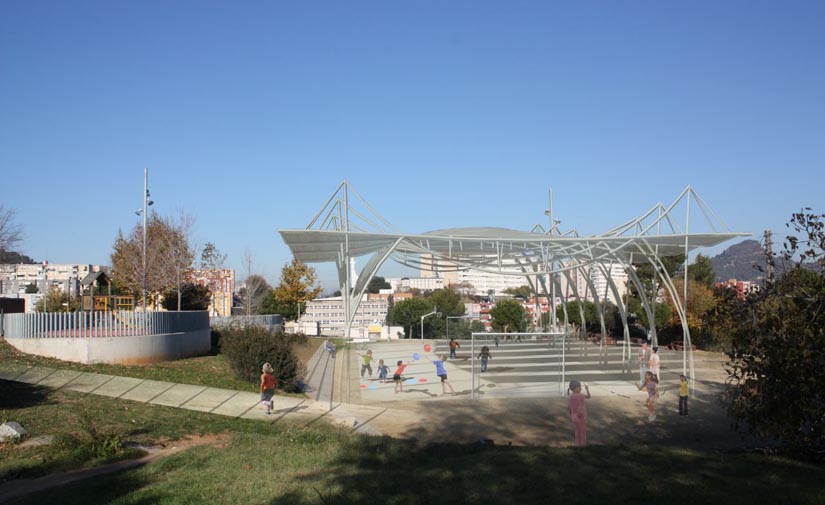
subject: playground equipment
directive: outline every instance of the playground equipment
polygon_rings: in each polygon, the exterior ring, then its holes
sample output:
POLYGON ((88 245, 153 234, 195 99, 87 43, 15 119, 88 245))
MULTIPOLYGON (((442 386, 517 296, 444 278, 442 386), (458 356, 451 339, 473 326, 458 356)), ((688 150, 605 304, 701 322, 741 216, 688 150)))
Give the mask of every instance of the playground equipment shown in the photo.
POLYGON ((103 271, 89 273, 80 283, 84 292, 81 306, 83 311, 133 311, 135 306, 134 296, 112 295, 112 285, 111 281, 103 271), (96 294, 96 290, 99 290, 105 286, 107 290, 107 294, 96 294), (85 292, 88 286, 88 293, 85 292))

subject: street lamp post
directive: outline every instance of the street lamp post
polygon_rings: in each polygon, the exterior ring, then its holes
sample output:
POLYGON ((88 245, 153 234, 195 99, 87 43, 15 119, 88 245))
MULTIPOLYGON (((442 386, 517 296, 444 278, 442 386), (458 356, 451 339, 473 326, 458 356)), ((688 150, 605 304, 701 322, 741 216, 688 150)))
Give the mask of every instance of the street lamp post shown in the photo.
POLYGON ((147 212, 148 206, 152 206, 154 202, 150 199, 150 195, 148 187, 148 168, 144 167, 144 181, 143 204, 142 208, 135 213, 143 216, 143 227, 142 262, 142 304, 144 312, 147 310, 146 301, 147 258, 147 212))

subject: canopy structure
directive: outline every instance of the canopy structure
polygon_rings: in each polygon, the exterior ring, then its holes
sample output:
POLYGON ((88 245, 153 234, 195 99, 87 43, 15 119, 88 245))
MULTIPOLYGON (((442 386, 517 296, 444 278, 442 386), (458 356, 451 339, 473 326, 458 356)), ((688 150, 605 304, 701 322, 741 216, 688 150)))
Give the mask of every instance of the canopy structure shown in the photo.
MULTIPOLYGON (((343 182, 304 229, 284 229, 278 230, 294 257, 305 263, 335 262, 337 268, 344 309, 345 335, 349 335, 349 329, 370 281, 385 262, 391 259, 401 264, 426 271, 440 272, 470 269, 499 274, 524 276, 536 296, 555 296, 556 287, 560 288, 559 275, 571 280, 573 274, 583 273, 595 302, 601 309, 602 304, 589 279, 590 273, 598 270, 605 274, 613 265, 622 265, 628 272, 629 281, 636 285, 649 321, 654 321, 652 301, 647 299, 632 265, 650 263, 674 300, 681 300, 678 310, 685 336, 685 348, 690 348, 689 330, 686 323, 686 291, 679 296, 661 261, 662 257, 689 253, 698 248, 715 246, 731 239, 751 234, 732 232, 691 187, 685 188, 671 205, 656 204, 643 214, 601 234, 580 236, 576 229, 560 230, 560 221, 553 217, 551 190, 548 228, 538 223, 529 231, 484 227, 442 229, 420 234, 409 234, 398 231, 366 202, 347 181, 343 182), (352 258, 370 257, 354 280, 349 266, 352 258), (701 219, 691 222, 691 211, 698 214, 701 219)), ((619 310, 624 324, 625 342, 629 342, 626 307, 620 305, 619 310)), ((606 275, 614 299, 622 300, 618 286, 606 275)), ((557 320, 554 306, 551 321, 555 324, 557 320)), ((651 328, 653 341, 656 346, 655 328, 651 328)), ((607 333, 602 319, 602 337, 607 333)), ((583 322, 584 313, 580 302, 581 317, 583 322)))

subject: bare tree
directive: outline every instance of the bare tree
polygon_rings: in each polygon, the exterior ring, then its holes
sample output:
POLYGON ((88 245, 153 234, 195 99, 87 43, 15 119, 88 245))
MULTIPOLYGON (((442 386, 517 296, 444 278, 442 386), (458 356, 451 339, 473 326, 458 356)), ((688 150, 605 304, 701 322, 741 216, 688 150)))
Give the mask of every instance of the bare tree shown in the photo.
POLYGON ((224 262, 226 261, 227 255, 220 252, 215 244, 211 242, 206 242, 201 253, 200 262, 201 273, 207 280, 212 299, 211 304, 213 313, 216 312, 215 303, 216 292, 223 291, 222 281, 223 277, 221 270, 224 268, 224 262))
POLYGON ((267 296, 271 294, 272 288, 262 276, 253 273, 254 258, 252 252, 247 248, 244 254, 244 265, 247 277, 246 277, 242 295, 247 316, 254 314, 258 314, 267 296))
POLYGON ((165 221, 153 212, 147 223, 146 267, 144 273, 143 225, 138 223, 128 237, 124 237, 122 231, 118 232, 111 257, 112 267, 112 279, 123 289, 134 294, 140 293, 145 288, 156 304, 158 295, 172 287, 179 288, 185 279, 186 270, 191 267, 194 255, 189 236, 193 220, 190 218, 165 221))
POLYGON ((164 227, 163 232, 159 240, 162 253, 161 259, 165 272, 177 292, 177 307, 181 308, 181 289, 183 284, 187 279, 192 267, 198 246, 193 242, 192 235, 195 219, 192 215, 180 210, 176 217, 163 219, 164 227))
POLYGON ((16 211, 10 208, 6 208, 4 204, 0 203, 0 251, 6 251, 11 252, 22 239, 22 229, 20 225, 15 222, 16 211))

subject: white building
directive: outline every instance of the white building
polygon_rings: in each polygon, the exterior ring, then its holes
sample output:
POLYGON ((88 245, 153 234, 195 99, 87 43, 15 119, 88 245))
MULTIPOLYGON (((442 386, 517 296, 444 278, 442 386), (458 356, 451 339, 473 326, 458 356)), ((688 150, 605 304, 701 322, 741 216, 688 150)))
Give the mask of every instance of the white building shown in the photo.
POLYGON ((444 278, 430 277, 404 277, 402 278, 386 278, 386 282, 390 284, 392 292, 403 292, 408 291, 411 289, 417 289, 421 291, 432 291, 444 288, 446 285, 444 278))
POLYGON ((469 269, 455 271, 453 265, 442 262, 433 267, 432 255, 421 255, 422 265, 421 274, 423 278, 438 278, 444 280, 445 286, 454 285, 464 294, 484 296, 489 295, 492 291, 493 295, 503 295, 508 288, 516 288, 529 284, 525 275, 514 260, 503 260, 501 269, 502 273, 498 273, 469 269))
MULTIPOLYGON (((615 294, 609 285, 608 278, 610 278, 618 291, 620 297, 625 296, 628 277, 624 266, 617 264, 610 265, 609 263, 598 265, 591 265, 589 269, 589 275, 592 281, 593 288, 600 301, 606 300, 618 306, 622 303, 621 298, 617 299, 615 294)), ((594 301, 595 297, 593 291, 588 286, 584 277, 587 273, 577 270, 577 285, 579 296, 588 301, 594 301)))
MULTIPOLYGON (((342 297, 341 296, 311 300, 307 304, 306 310, 300 319, 300 324, 316 323, 323 327, 339 327, 343 329, 345 323, 342 297)), ((387 318, 389 306, 387 299, 376 296, 369 296, 359 304, 352 326, 383 325, 387 318)))

